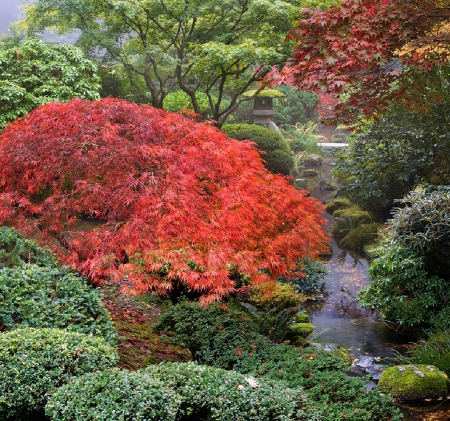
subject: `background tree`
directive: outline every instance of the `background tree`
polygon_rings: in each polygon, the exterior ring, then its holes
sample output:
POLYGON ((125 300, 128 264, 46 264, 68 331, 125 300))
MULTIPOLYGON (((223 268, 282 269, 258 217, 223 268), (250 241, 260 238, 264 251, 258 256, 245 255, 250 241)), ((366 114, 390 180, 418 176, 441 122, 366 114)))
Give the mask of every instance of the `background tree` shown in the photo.
POLYGON ((366 115, 376 115, 390 105, 392 100, 412 92, 424 102, 436 100, 420 82, 420 75, 431 70, 435 67, 448 65, 450 35, 449 28, 449 18, 450 4, 448 0, 439 1, 429 0, 345 0, 339 7, 331 8, 325 12, 304 10, 303 18, 288 37, 296 43, 292 60, 289 67, 280 75, 279 82, 290 81, 299 89, 318 90, 335 93, 345 99, 336 110, 336 115, 351 121, 360 116, 361 111, 366 115))
POLYGON ((0 224, 13 225, 52 248, 62 260, 95 282, 116 282, 126 291, 165 293, 180 287, 209 301, 219 299, 240 285, 273 279, 294 269, 298 258, 312 257, 326 249, 321 204, 291 186, 285 178, 272 174, 265 169, 257 151, 251 143, 229 139, 217 129, 162 110, 114 99, 91 102, 76 99, 66 103, 51 103, 39 108, 5 129, 0 135, 0 224))
POLYGON ((29 32, 36 33, 50 27, 57 28, 60 34, 77 29, 82 31, 77 45, 97 56, 110 65, 120 64, 125 71, 131 84, 139 93, 141 100, 159 108, 163 107, 165 97, 172 91, 180 89, 190 97, 192 109, 200 114, 201 110, 195 93, 200 91, 208 95, 210 114, 221 125, 239 103, 250 99, 241 96, 253 83, 262 80, 272 65, 277 64, 282 65, 290 53, 290 44, 283 42, 287 32, 299 17, 299 0, 280 1, 256 0, 237 1, 193 0, 184 3, 177 0, 128 0, 119 2, 110 0, 39 0, 28 6, 25 24, 29 32))
POLYGON ((100 87, 96 64, 87 59, 79 48, 67 44, 59 45, 49 44, 39 40, 26 40, 13 47, 6 44, 10 48, 0 49, 0 130, 4 128, 6 124, 25 115, 38 106, 55 100, 66 101, 78 97, 86 99, 98 99, 100 87))
POLYGON ((394 200, 402 197, 418 185, 448 185, 450 181, 450 134, 448 129, 450 124, 448 110, 450 106, 450 98, 447 93, 446 98, 432 105, 429 109, 422 112, 415 112, 398 103, 377 123, 373 125, 367 133, 355 135, 351 139, 349 152, 343 153, 338 160, 334 173, 342 187, 342 193, 354 202, 367 209, 379 211, 388 210, 392 207, 394 200))

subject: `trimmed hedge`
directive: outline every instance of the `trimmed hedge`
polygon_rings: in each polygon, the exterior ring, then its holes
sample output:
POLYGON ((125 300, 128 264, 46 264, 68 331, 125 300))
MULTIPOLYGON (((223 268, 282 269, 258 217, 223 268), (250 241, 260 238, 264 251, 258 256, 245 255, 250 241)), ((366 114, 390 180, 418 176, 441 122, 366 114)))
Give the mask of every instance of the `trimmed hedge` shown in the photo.
POLYGON ((68 381, 73 377, 98 370, 102 370, 113 367, 118 362, 118 356, 116 350, 106 343, 104 339, 58 329, 45 329, 23 328, 0 334, 0 419, 17 419, 22 415, 35 411, 39 411, 44 408, 48 394, 68 381))
POLYGON ((293 152, 285 139, 276 132, 260 125, 254 124, 224 124, 221 129, 230 137, 239 140, 249 140, 255 142, 260 150, 263 151, 262 158, 266 163, 266 166, 271 172, 289 175, 294 166, 293 152))
POLYGON ((0 329, 4 331, 16 328, 31 327, 61 328, 82 333, 101 336, 113 344, 117 341, 117 334, 112 324, 108 311, 103 307, 100 292, 87 285, 85 279, 68 271, 68 269, 56 266, 42 267, 35 264, 25 264, 16 268, 0 268, 0 329))
POLYGON ((117 421, 127 419, 138 421, 166 421, 191 420, 226 421, 235 420, 258 421, 289 421, 297 414, 303 414, 301 408, 305 402, 301 389, 289 389, 279 383, 256 379, 231 371, 189 363, 167 363, 150 366, 139 372, 107 372, 90 374, 74 379, 53 394, 46 407, 46 412, 51 420, 66 421, 117 421))
POLYGON ((169 389, 160 381, 148 374, 140 372, 134 372, 110 370, 100 372, 90 373, 74 378, 68 383, 57 390, 51 395, 45 408, 46 415, 52 420, 65 421, 88 421, 92 420, 99 421, 131 420, 136 421, 175 421, 181 403, 181 399, 174 390, 169 389))

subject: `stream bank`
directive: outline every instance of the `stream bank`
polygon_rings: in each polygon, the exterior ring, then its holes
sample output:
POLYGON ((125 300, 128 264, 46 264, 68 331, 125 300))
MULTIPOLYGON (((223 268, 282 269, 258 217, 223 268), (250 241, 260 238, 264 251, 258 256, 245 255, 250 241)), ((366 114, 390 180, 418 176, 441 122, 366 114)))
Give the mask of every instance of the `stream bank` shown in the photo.
MULTIPOLYGON (((363 252, 343 248, 331 237, 332 256, 326 264, 330 274, 326 278, 326 294, 317 300, 305 303, 305 307, 310 315, 311 321, 315 328, 313 342, 328 343, 333 343, 343 347, 348 351, 354 361, 353 374, 377 374, 377 370, 381 372, 382 368, 379 364, 386 366, 391 364, 391 358, 399 353, 403 354, 407 351, 408 345, 415 339, 400 334, 391 326, 381 320, 377 313, 369 309, 359 307, 355 300, 358 291, 369 284, 368 268, 370 263, 370 258, 363 252)), ((405 421, 419 421, 450 420, 450 396, 437 401, 423 402, 415 404, 399 404, 405 416, 405 421)), ((333 164, 334 158, 326 157, 316 177, 299 180, 298 187, 308 189, 311 194, 324 204, 335 196, 336 192, 324 189, 322 186, 332 179, 331 171, 333 164)), ((334 220, 330 215, 324 214, 328 222, 327 230, 331 231, 334 220)), ((368 383, 367 388, 376 387, 375 383, 368 383)))

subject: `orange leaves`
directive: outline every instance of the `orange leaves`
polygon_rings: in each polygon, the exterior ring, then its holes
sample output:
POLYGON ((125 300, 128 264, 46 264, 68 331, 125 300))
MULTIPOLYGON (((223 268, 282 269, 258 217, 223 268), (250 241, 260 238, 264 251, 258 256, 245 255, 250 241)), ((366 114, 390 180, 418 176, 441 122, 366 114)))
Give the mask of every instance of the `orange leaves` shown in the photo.
POLYGON ((64 260, 95 282, 111 282, 119 284, 123 291, 167 294, 176 285, 202 297, 203 304, 219 299, 235 289, 234 280, 239 274, 253 283, 264 282, 291 268, 296 259, 320 253, 326 237, 322 229, 322 205, 289 185, 286 179, 268 172, 252 144, 229 139, 214 127, 198 123, 179 115, 114 99, 106 99, 96 102, 74 100, 64 104, 49 104, 36 110, 0 134, 0 203, 0 222, 25 228, 31 233, 38 226, 42 240, 64 260), (31 178, 19 177, 30 170, 31 178))

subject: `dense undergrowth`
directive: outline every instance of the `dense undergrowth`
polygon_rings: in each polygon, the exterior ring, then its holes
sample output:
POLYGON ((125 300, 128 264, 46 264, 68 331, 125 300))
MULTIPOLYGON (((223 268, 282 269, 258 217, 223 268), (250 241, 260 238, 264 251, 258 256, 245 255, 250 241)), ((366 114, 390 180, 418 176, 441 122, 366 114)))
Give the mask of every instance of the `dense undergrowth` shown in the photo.
MULTIPOLYGON (((46 330, 41 326, 23 329, 26 325, 34 326, 37 315, 31 311, 20 314, 21 324, 9 327, 2 321, 4 333, 0 336, 0 364, 3 387, 0 391, 0 416, 6 420, 24 421, 29 419, 51 421, 120 420, 197 421, 242 419, 332 421, 343 417, 355 421, 390 421, 402 419, 400 413, 392 404, 389 397, 382 396, 376 391, 366 392, 364 382, 345 375, 350 359, 344 350, 325 352, 305 344, 304 348, 288 345, 293 334, 289 326, 301 319, 296 311, 304 298, 296 290, 297 284, 280 283, 268 294, 266 289, 258 299, 253 292, 202 308, 197 302, 182 300, 176 304, 150 295, 130 297, 120 294, 117 286, 94 290, 86 284, 82 293, 104 298, 98 318, 110 331, 117 330, 117 334, 102 336, 103 330, 88 329, 80 333, 67 331, 67 327, 76 330, 86 325, 79 307, 74 307, 73 302, 84 303, 83 298, 76 299, 78 290, 68 290, 64 285, 69 274, 75 284, 85 279, 58 266, 49 253, 10 229, 3 228, 1 283, 3 292, 8 285, 7 274, 14 269, 20 274, 28 271, 36 276, 23 277, 29 281, 16 291, 15 303, 21 303, 21 292, 30 308, 48 300, 48 295, 38 291, 53 291, 50 295, 58 310, 46 315, 46 330), (43 271, 40 278, 30 268, 59 270, 66 275, 56 280, 43 271), (61 316, 72 313, 66 324, 61 325, 61 316)), ((17 318, 22 305, 16 304, 17 314, 11 317, 11 306, 0 307, 1 320, 17 318)))

